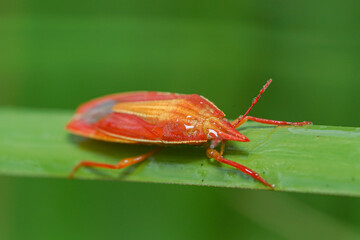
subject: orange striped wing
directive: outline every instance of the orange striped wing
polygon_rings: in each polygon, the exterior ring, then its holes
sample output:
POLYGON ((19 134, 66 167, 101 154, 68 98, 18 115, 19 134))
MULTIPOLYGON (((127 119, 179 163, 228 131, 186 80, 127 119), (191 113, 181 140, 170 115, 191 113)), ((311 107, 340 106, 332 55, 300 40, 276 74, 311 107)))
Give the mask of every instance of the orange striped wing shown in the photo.
POLYGON ((127 143, 137 143, 160 144, 168 143, 173 144, 198 144, 207 141, 207 137, 203 134, 202 124, 204 120, 209 117, 223 117, 224 115, 216 106, 206 99, 198 95, 187 95, 171 93, 147 92, 115 94, 93 100, 80 106, 76 112, 74 117, 67 126, 68 130, 75 134, 96 139, 107 141, 127 143))

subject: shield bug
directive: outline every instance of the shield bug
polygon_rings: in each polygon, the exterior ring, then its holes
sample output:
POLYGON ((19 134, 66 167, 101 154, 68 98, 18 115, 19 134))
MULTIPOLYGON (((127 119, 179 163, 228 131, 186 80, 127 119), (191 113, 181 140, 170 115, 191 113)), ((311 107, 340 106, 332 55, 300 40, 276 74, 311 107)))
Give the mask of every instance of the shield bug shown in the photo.
POLYGON ((224 145, 226 141, 249 142, 248 138, 235 129, 249 120, 265 124, 302 126, 313 123, 307 121, 301 122, 290 122, 271 120, 248 116, 250 111, 270 84, 271 78, 263 87, 247 111, 243 115, 231 122, 226 119, 224 113, 211 102, 205 98, 196 94, 187 95, 174 93, 152 92, 134 92, 114 94, 94 99, 79 106, 73 118, 66 127, 68 131, 74 134, 103 141, 133 144, 152 144, 160 146, 147 153, 137 156, 123 159, 115 164, 110 164, 88 161, 82 161, 75 166, 70 174, 71 179, 77 169, 83 166, 113 169, 120 169, 144 160, 157 152, 165 145, 181 144, 198 145, 205 145, 207 156, 216 160, 234 167, 256 179, 268 187, 273 188, 267 181, 254 171, 236 162, 223 158, 224 145), (215 149, 221 142, 221 148, 220 152, 215 149))

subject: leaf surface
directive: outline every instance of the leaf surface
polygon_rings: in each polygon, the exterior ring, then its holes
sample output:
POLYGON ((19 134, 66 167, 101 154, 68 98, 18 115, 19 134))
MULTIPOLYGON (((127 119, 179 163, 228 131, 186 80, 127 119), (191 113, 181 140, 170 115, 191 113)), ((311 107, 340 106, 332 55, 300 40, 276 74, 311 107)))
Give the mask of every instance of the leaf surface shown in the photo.
MULTIPOLYGON (((238 129, 250 139, 249 143, 228 142, 226 148, 224 157, 243 164, 259 173, 270 183, 276 185, 275 190, 320 193, 343 195, 360 196, 360 128, 324 126, 284 127, 277 127, 248 122, 238 129)), ((75 164, 82 160, 89 160, 110 163, 114 163, 125 157, 135 156, 151 150, 155 146, 133 145, 103 142, 84 138, 72 135, 65 131, 64 126, 70 119, 72 115, 71 111, 0 108, 1 119, 0 132, 0 174, 7 175, 67 178, 75 164)), ((103 179, 129 181, 169 183, 260 189, 269 189, 250 177, 231 167, 208 159, 205 154, 205 148, 198 146, 168 146, 154 156, 143 162, 121 170, 82 168, 76 173, 75 178, 82 179, 103 179)))

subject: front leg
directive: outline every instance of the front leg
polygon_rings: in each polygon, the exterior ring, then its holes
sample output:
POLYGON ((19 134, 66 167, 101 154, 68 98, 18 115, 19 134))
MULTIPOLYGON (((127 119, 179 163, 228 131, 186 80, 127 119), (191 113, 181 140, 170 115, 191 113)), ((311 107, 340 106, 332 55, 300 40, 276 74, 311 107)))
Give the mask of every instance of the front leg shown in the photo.
POLYGON ((273 189, 274 187, 274 185, 269 184, 266 180, 261 177, 258 173, 250 169, 245 166, 230 160, 223 158, 219 152, 214 149, 210 148, 211 147, 206 146, 206 153, 209 158, 212 158, 222 163, 224 163, 234 167, 238 169, 244 173, 251 176, 252 177, 257 180, 258 180, 265 185, 273 189))

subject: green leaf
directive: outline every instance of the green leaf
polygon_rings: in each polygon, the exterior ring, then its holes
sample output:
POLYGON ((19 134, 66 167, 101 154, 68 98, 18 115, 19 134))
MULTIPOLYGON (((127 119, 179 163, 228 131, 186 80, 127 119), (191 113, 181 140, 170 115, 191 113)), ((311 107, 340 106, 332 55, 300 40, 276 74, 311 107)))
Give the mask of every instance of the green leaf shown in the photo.
MULTIPOLYGON (((270 183, 276 185, 275 190, 319 193, 360 196, 360 128, 323 126, 287 127, 277 127, 249 122, 240 127, 239 131, 246 135, 251 141, 247 143, 228 142, 226 148, 224 157, 243 164, 259 173, 270 183)), ((0 111, 1 118, 0 135, 0 174, 8 175, 52 177, 66 178, 75 164, 82 160, 89 160, 110 163, 114 163, 125 157, 134 156, 144 153, 154 148, 154 146, 134 145, 103 142, 71 135, 65 131, 64 126, 73 114, 67 111, 20 109, 3 108, 0 111)), ((203 146, 166 146, 162 151, 145 161, 121 170, 115 170, 88 168, 82 168, 75 174, 75 178, 82 179, 106 179, 130 181, 168 183, 263 189, 268 189, 259 182, 231 167, 207 158, 203 146)))

